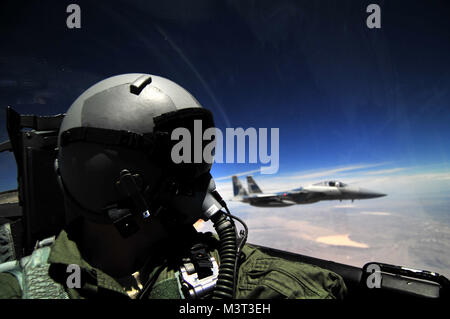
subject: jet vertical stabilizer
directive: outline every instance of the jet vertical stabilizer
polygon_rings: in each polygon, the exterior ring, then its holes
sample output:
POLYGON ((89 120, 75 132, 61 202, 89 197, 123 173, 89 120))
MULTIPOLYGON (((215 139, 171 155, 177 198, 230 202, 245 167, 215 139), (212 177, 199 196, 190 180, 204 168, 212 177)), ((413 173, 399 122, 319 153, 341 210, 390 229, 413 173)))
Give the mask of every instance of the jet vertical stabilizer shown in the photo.
POLYGON ((247 196, 248 194, 244 187, 242 185, 237 176, 232 176, 233 190, 233 195, 236 196, 247 196))
POLYGON ((262 192, 261 190, 254 180, 252 176, 247 176, 247 180, 248 190, 250 194, 261 194, 262 192))

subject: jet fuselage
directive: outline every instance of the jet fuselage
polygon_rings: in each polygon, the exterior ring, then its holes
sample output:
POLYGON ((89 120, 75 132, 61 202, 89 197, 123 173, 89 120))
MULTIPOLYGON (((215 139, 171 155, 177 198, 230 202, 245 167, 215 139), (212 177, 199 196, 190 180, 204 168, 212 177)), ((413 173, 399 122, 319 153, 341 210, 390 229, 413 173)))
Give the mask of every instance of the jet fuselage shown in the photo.
POLYGON ((232 176, 233 183, 234 199, 258 207, 280 207, 289 206, 297 204, 308 204, 326 200, 345 200, 366 199, 381 197, 387 195, 362 188, 350 186, 338 181, 327 181, 283 192, 271 193, 263 193, 251 176, 247 176, 248 192, 244 189, 237 176, 232 176))

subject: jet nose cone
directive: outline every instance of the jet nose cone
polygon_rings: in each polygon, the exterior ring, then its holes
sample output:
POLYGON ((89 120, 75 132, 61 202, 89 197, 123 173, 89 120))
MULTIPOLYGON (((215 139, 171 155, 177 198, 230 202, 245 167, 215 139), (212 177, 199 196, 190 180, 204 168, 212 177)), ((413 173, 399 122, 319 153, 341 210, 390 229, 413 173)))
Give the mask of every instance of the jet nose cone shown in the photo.
POLYGON ((387 196, 387 194, 381 193, 366 189, 362 188, 360 188, 359 192, 361 197, 364 198, 375 198, 387 196))

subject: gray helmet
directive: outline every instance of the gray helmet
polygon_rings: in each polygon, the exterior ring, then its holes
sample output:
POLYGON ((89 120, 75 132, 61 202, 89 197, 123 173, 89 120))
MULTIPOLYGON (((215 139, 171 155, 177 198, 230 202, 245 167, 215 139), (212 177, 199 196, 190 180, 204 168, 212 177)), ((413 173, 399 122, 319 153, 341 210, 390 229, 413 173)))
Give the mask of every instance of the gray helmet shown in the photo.
POLYGON ((120 231, 126 234, 134 231, 129 217, 138 213, 146 217, 159 214, 163 210, 172 210, 172 219, 179 220, 184 223, 191 223, 201 217, 201 211, 209 211, 207 215, 217 212, 222 206, 212 199, 205 200, 208 193, 214 192, 215 186, 210 174, 211 162, 191 163, 174 163, 170 156, 171 149, 176 142, 171 140, 171 131, 179 126, 193 130, 193 120, 202 119, 203 129, 214 126, 212 115, 208 110, 204 109, 192 95, 176 83, 162 77, 145 74, 125 74, 108 78, 94 85, 84 92, 70 107, 61 125, 58 140, 59 151, 56 166, 60 184, 70 205, 70 213, 81 214, 94 221, 102 223, 117 223, 120 231))

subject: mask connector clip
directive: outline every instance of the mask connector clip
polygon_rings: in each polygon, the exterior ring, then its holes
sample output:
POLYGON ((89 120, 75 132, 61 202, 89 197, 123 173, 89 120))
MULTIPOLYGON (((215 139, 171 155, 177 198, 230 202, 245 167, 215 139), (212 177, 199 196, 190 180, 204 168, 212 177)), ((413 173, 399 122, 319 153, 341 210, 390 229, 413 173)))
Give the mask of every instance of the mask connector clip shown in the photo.
POLYGON ((127 209, 112 208, 108 210, 108 215, 110 219, 122 237, 126 238, 137 232, 139 228, 130 211, 127 209))
POLYGON ((145 219, 151 216, 146 202, 140 191, 140 187, 138 185, 140 176, 137 174, 132 175, 128 170, 125 169, 121 171, 119 179, 116 184, 123 195, 129 197, 132 201, 137 212, 145 219))

